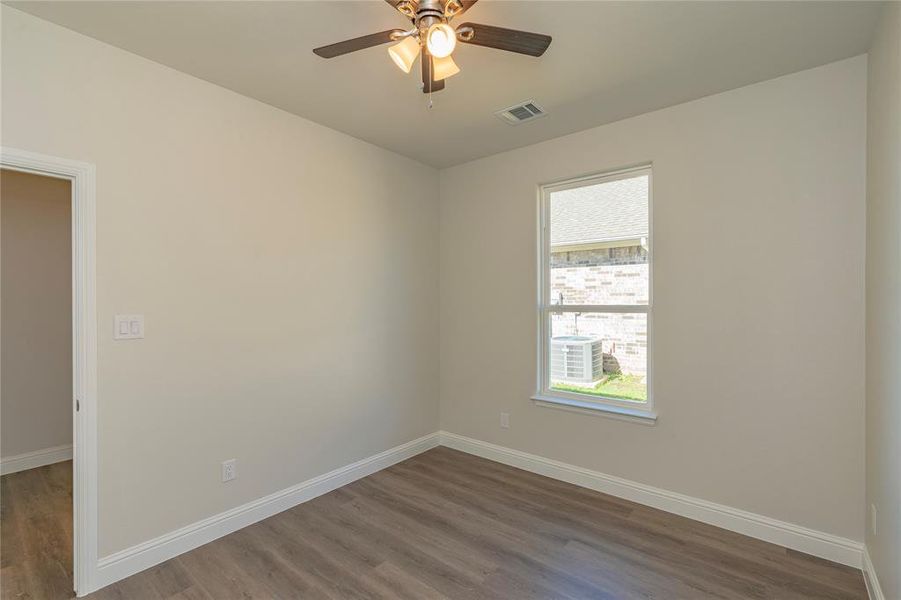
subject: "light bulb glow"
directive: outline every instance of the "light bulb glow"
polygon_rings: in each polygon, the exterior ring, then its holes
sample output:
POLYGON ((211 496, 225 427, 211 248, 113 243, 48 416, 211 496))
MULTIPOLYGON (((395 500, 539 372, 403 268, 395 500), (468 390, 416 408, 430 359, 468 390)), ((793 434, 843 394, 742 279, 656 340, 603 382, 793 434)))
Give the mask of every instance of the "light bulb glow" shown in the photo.
POLYGON ((439 81, 450 77, 460 72, 459 68, 451 56, 440 58, 433 58, 433 79, 439 81))
POLYGON ((414 63, 419 55, 420 47, 418 41, 413 37, 406 37, 400 42, 392 46, 388 49, 388 54, 397 66, 406 73, 410 72, 414 63))
POLYGON ((456 33, 450 26, 445 23, 439 23, 431 26, 428 30, 426 38, 428 51, 433 57, 438 58, 448 57, 454 50, 456 43, 456 33))

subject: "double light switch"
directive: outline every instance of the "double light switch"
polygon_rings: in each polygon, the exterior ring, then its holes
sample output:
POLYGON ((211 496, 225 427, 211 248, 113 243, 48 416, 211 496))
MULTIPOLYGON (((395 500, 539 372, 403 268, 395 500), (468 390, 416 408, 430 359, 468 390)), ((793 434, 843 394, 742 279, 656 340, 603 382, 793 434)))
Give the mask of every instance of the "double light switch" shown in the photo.
POLYGON ((116 315, 114 321, 114 339, 120 340, 133 339, 144 339, 144 315, 116 315))

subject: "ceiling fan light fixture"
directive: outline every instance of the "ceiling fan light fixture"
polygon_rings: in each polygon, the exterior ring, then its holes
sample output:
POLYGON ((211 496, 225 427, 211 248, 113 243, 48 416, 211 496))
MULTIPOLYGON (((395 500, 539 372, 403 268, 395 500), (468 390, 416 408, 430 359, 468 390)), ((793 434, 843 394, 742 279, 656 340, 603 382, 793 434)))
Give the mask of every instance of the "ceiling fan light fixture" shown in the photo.
POLYGON ((445 23, 437 23, 429 27, 426 36, 426 42, 429 53, 436 58, 444 58, 449 56, 455 48, 456 42, 456 34, 452 27, 445 23))
POLYGON ((397 66, 406 73, 410 72, 420 52, 420 45, 415 37, 406 37, 401 41, 388 49, 388 54, 397 66))
POLYGON ((433 57, 433 74, 436 81, 448 78, 460 72, 460 69, 451 56, 441 58, 433 57))
POLYGON ((417 59, 421 59, 422 92, 429 94, 429 105, 431 108, 431 93, 445 89, 445 79, 459 73, 460 69, 451 57, 458 42, 469 45, 486 47, 540 58, 548 48, 552 40, 551 36, 547 35, 469 22, 463 23, 455 29, 448 22, 469 11, 479 0, 384 0, 410 21, 408 30, 396 28, 369 34, 314 48, 312 52, 323 59, 330 59, 384 44, 394 44, 388 50, 389 57, 404 73, 410 73, 417 59))

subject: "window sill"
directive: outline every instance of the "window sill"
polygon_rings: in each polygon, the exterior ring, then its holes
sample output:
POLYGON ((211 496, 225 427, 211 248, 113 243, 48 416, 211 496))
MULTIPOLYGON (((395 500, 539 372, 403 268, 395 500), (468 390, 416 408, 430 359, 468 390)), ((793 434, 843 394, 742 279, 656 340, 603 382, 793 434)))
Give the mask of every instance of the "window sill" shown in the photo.
POLYGON ((531 398, 537 406, 612 418, 651 426, 656 424, 657 416, 656 412, 649 410, 628 408, 614 405, 606 405, 566 398, 541 395, 536 395, 531 398))

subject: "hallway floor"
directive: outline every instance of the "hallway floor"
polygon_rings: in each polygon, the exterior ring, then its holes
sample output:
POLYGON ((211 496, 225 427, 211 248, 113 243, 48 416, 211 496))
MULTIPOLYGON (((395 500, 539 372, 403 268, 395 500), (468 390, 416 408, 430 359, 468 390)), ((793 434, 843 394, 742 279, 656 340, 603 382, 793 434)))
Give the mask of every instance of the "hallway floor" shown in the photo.
POLYGON ((56 600, 74 597, 72 553, 73 529, 72 514, 72 461, 66 461, 42 467, 18 472, 0 477, 0 600, 56 600))

